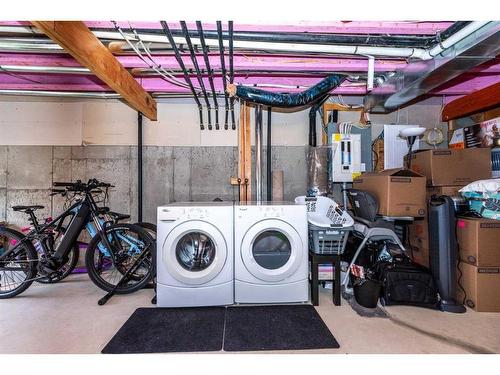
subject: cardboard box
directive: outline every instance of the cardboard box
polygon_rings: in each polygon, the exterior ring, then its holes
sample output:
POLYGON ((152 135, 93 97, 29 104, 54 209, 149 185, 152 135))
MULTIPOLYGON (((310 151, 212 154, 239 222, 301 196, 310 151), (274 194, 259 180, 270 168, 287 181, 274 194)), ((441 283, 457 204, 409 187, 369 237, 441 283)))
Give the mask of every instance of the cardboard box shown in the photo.
POLYGON ((426 217, 422 220, 417 220, 413 223, 409 224, 408 243, 411 247, 413 251, 413 255, 414 261, 427 267, 429 266, 429 244, 428 225, 428 221, 426 217))
POLYGON ((500 220, 472 218, 459 218, 457 222, 457 237, 460 248, 460 256, 463 261, 478 266, 500 266, 500 220))
POLYGON ((460 262, 459 267, 462 273, 462 276, 457 287, 457 299, 460 303, 464 298, 464 293, 459 285, 461 285, 465 291, 465 304, 471 308, 478 312, 500 312, 500 266, 494 267, 478 267, 462 262, 460 262))
POLYGON ((402 216, 421 217, 426 216, 425 185, 426 178, 413 171, 405 169, 391 169, 380 172, 374 172, 364 173, 353 181, 353 188, 367 191, 375 196, 379 204, 379 214, 386 216, 402 216))
POLYGON ((464 186, 472 182, 483 179, 488 179, 492 177, 491 160, 491 153, 490 149, 482 148, 473 148, 471 149, 421 150, 412 154, 412 158, 411 169, 422 175, 427 176, 427 186, 444 186, 449 185, 464 186))
POLYGON ((464 185, 456 185, 454 186, 428 186, 426 190, 427 198, 427 202, 433 195, 442 196, 440 195, 455 196, 459 196, 461 195, 459 191, 464 185))

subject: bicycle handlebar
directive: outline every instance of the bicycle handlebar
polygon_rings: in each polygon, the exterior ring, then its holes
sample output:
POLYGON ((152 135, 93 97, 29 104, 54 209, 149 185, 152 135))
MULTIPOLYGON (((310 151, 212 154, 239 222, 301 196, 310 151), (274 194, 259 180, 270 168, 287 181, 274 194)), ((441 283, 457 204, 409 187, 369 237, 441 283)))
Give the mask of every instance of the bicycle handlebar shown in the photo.
POLYGON ((96 179, 89 179, 87 183, 82 182, 80 179, 75 182, 54 182, 53 185, 57 187, 66 187, 66 190, 71 191, 91 192, 92 190, 97 189, 102 187, 107 188, 114 187, 114 185, 107 183, 101 182, 96 179))

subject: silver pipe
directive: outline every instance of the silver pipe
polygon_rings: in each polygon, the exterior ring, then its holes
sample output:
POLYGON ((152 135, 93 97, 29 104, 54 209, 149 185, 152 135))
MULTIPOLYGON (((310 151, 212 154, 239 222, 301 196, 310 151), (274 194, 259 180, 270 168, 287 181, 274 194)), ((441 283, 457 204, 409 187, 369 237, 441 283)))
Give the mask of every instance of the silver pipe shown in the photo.
POLYGON ((120 95, 115 93, 99 92, 86 92, 64 91, 26 90, 14 90, 0 89, 0 95, 30 96, 53 97, 81 98, 89 98, 112 99, 119 99, 122 97, 120 95))
POLYGON ((262 186, 263 188, 262 179, 262 106, 256 106, 255 111, 255 155, 256 187, 256 200, 258 203, 262 202, 262 186))
POLYGON ((82 67, 72 67, 50 66, 36 66, 14 65, 0 65, 0 71, 12 72, 25 73, 43 73, 66 74, 93 74, 89 69, 82 67))
MULTIPOLYGON (((36 90, 28 90, 16 89, 12 90, 8 89, 0 89, 0 95, 11 96, 57 97, 80 98, 112 99, 121 99, 120 94, 105 92, 90 92, 68 91, 58 91, 36 90)), ((163 93, 152 93, 152 97, 159 99, 171 99, 192 98, 192 94, 172 93, 173 94, 163 93)))
POLYGON ((48 43, 44 44, 38 43, 25 43, 4 41, 0 41, 0 52, 8 52, 31 53, 29 52, 38 53, 66 53, 63 48, 59 45, 54 43, 48 43))

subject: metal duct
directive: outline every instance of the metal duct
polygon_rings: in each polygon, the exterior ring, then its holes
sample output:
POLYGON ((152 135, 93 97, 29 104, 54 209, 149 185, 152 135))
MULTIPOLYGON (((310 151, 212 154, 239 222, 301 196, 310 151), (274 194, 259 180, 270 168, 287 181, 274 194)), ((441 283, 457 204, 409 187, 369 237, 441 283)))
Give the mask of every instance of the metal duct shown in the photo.
POLYGON ((228 85, 228 89, 230 96, 236 96, 245 101, 252 103, 275 107, 288 108, 308 105, 329 93, 330 91, 339 86, 346 78, 346 76, 338 75, 331 75, 321 81, 303 92, 291 94, 287 93, 274 93, 251 87, 242 86, 228 85))
POLYGON ((500 22, 484 22, 481 28, 457 41, 453 40, 449 43, 445 44, 448 40, 441 44, 445 47, 450 44, 448 48, 444 49, 439 45, 429 50, 429 54, 435 54, 433 59, 424 61, 410 62, 406 67, 392 75, 383 83, 366 96, 364 104, 365 110, 374 113, 387 113, 395 110, 466 72, 473 68, 494 58, 500 53, 500 22))

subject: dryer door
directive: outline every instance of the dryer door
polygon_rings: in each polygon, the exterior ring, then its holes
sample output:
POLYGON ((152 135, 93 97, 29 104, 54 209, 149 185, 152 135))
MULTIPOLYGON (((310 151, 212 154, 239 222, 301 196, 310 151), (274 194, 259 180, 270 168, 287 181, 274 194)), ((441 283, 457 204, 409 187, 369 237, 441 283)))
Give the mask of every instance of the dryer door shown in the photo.
POLYGON ((304 254, 304 244, 296 230, 290 224, 278 219, 265 219, 253 225, 245 234, 241 243, 241 256, 244 264, 247 269, 252 275, 261 280, 269 282, 276 282, 281 281, 289 277, 295 273, 303 260, 304 254))
POLYGON ((163 245, 162 255, 162 259, 170 275, 180 282, 190 285, 200 285, 208 283, 219 274, 227 261, 228 249, 226 241, 221 232, 213 225, 207 222, 200 220, 191 220, 182 223, 172 229, 168 235, 163 245))

